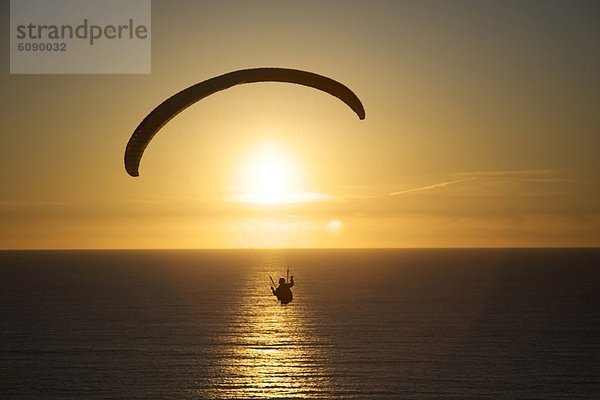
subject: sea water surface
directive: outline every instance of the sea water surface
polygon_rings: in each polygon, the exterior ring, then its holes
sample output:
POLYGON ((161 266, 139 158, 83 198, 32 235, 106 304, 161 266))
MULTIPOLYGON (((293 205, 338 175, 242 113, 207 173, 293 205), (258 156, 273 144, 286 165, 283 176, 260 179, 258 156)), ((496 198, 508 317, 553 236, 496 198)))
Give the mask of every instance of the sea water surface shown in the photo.
POLYGON ((90 251, 0 251, 0 397, 11 399, 152 399, 305 398, 352 399, 600 399, 600 250, 570 249, 566 250, 486 249, 482 250, 438 250, 90 251), (295 276, 294 302, 282 307, 271 294, 268 275, 283 276, 288 265, 295 276))

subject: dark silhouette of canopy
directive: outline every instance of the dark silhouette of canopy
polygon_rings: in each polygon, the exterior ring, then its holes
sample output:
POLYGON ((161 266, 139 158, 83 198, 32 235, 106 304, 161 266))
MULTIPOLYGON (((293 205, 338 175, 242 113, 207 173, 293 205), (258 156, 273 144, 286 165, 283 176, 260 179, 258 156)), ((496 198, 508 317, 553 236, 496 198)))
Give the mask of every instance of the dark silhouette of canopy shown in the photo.
POLYGON ((365 118, 365 110, 359 98, 346 86, 330 78, 306 71, 282 68, 255 68, 235 71, 200 82, 177 93, 164 101, 145 117, 136 129, 127 144, 124 158, 125 168, 130 176, 139 176, 139 165, 143 154, 147 146, 157 132, 167 123, 179 113, 196 102, 217 92, 240 84, 262 82, 287 82, 311 87, 328 93, 338 98, 349 106, 358 116, 361 120, 365 118))

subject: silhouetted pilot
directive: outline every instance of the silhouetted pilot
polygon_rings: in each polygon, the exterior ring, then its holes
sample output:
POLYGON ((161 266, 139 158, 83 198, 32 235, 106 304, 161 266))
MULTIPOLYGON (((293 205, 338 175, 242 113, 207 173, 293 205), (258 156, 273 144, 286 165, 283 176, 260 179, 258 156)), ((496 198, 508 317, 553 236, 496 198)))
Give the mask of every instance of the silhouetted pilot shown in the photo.
POLYGON ((294 278, 292 275, 288 284, 283 277, 279 279, 279 285, 277 289, 272 289, 273 294, 277 297, 281 304, 287 304, 291 302, 293 298, 293 295, 290 288, 294 286, 294 278))

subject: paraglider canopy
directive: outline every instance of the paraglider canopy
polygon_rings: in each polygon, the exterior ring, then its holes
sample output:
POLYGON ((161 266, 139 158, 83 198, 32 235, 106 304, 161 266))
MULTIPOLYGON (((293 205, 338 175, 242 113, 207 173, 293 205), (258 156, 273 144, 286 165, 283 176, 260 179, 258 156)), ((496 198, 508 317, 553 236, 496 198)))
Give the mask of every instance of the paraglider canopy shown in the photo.
POLYGON ((342 101, 355 112, 361 120, 365 118, 365 110, 359 98, 346 86, 330 78, 310 72, 293 69, 281 68, 255 68, 235 71, 209 79, 191 86, 177 93, 164 101, 148 114, 137 127, 129 140, 125 150, 124 161, 126 171, 132 176, 139 176, 139 165, 145 149, 154 136, 162 127, 183 110, 198 101, 217 92, 240 84, 262 82, 281 82, 297 84, 317 89, 336 97, 342 101))

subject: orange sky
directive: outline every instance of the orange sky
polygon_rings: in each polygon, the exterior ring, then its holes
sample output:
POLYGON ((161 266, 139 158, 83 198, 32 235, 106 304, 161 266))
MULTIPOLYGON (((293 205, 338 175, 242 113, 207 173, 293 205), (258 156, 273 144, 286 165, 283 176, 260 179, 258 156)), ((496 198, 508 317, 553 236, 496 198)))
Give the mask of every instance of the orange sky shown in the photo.
MULTIPOLYGON (((0 190, 0 248, 186 248, 257 247, 484 247, 600 246, 600 112, 600 45, 599 6, 594 2, 370 2, 218 2, 152 1, 152 75, 9 75, 7 61, 1 71, 0 190), (137 179, 127 176, 122 161, 125 144, 141 119, 166 97, 192 84, 229 71, 260 66, 276 66, 308 70, 331 77, 349 86, 362 100, 368 117, 362 122, 337 99, 314 90, 293 85, 268 83, 240 86, 215 95, 191 107, 164 127, 147 149, 137 179), (239 197, 260 189, 258 161, 266 145, 276 149, 284 192, 313 194, 293 204, 241 202, 239 197)), ((8 58, 8 36, 0 42, 8 58)), ((2 4, 2 15, 8 16, 8 4, 2 4)))

